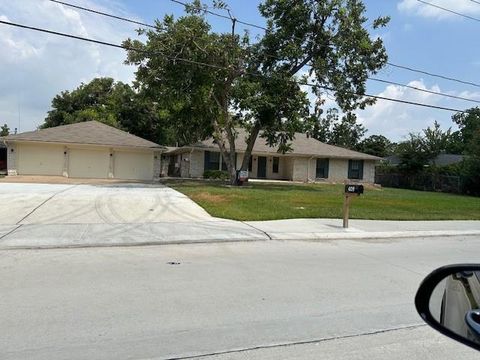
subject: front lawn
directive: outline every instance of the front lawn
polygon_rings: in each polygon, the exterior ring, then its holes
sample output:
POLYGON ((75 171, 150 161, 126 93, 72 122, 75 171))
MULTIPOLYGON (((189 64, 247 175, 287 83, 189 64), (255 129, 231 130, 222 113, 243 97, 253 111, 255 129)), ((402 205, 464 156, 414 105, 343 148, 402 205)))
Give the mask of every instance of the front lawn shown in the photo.
MULTIPOLYGON (((216 217, 245 221, 250 220, 268 220, 298 218, 342 218, 343 191, 344 185, 319 184, 263 183, 250 183, 248 187, 230 187, 220 182, 169 180, 165 184, 183 193, 204 208, 207 212, 216 217)), ((480 220, 480 198, 441 193, 425 192, 400 189, 367 187, 364 195, 353 199, 350 211, 350 218, 357 219, 392 220, 480 220)))

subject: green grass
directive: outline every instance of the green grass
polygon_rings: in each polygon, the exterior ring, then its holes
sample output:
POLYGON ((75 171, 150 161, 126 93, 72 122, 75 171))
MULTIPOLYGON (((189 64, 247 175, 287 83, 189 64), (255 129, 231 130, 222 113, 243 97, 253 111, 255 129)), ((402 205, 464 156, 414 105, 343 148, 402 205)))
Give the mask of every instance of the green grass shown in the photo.
MULTIPOLYGON (((201 181, 178 181, 167 181, 166 184, 183 193, 201 206, 211 215, 217 217, 244 221, 249 220, 268 220, 298 218, 342 218, 343 191, 344 185, 318 184, 294 184, 250 183, 248 187, 230 187, 220 183, 201 181)), ((363 196, 352 198, 350 213, 350 218, 355 219, 390 220, 480 220, 480 198, 441 193, 427 192, 388 188, 367 187, 363 196)))

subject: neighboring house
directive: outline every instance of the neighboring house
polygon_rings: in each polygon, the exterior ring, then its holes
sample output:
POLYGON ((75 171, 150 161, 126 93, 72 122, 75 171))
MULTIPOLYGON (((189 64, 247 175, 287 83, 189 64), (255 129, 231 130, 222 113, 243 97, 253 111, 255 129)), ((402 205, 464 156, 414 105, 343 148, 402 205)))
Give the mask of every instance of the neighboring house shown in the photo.
POLYGON ((7 163, 8 175, 52 175, 79 178, 110 178, 130 180, 152 180, 160 177, 161 165, 161 153, 166 149, 159 145, 128 133, 96 121, 89 121, 6 136, 1 139, 7 148, 7 163))
MULTIPOLYGON (((373 183, 375 175, 375 165, 382 158, 323 143, 300 133, 296 133, 291 145, 293 151, 285 154, 277 153, 278 148, 268 146, 263 138, 259 137, 255 144, 248 170, 250 178, 289 180, 298 181, 315 181, 320 180, 335 182, 342 182, 346 180, 353 180, 363 182, 373 183)), ((191 178, 201 178, 206 170, 227 170, 218 146, 210 139, 190 146, 175 148, 169 148, 165 154, 169 157, 168 175, 191 178)), ((243 130, 239 130, 236 142, 236 168, 240 168, 246 148, 246 134, 243 130)))
MULTIPOLYGON (((441 166, 445 166, 459 163, 463 161, 465 157, 464 155, 446 154, 440 154, 432 160, 430 162, 431 165, 441 166)), ((383 159, 383 161, 392 166, 396 166, 400 165, 401 161, 400 157, 397 155, 392 155, 383 159)))

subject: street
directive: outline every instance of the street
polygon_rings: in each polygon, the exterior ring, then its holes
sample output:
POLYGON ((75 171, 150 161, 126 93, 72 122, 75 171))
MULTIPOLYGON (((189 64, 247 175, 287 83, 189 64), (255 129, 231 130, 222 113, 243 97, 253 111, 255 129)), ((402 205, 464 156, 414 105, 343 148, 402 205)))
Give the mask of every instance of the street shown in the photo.
POLYGON ((0 359, 169 359, 178 358, 247 359, 333 359, 337 358, 370 359, 474 359, 476 352, 445 338, 424 325, 414 309, 413 298, 418 285, 425 275, 436 267, 449 263, 478 261, 480 239, 472 236, 459 237, 396 239, 392 240, 276 241, 131 247, 0 251, 0 359))

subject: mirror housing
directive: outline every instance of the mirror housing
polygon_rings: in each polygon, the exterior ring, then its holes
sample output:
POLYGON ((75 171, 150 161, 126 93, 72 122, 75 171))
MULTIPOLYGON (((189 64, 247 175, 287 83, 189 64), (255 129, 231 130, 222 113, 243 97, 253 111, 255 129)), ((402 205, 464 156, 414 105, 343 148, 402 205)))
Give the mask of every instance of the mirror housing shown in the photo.
POLYGON ((415 305, 419 314, 427 324, 441 333, 476 350, 480 350, 480 264, 459 264, 445 266, 435 270, 424 279, 419 288, 415 297, 415 305), (438 314, 431 313, 434 310, 438 310, 438 314))

